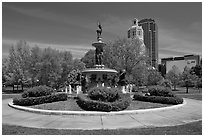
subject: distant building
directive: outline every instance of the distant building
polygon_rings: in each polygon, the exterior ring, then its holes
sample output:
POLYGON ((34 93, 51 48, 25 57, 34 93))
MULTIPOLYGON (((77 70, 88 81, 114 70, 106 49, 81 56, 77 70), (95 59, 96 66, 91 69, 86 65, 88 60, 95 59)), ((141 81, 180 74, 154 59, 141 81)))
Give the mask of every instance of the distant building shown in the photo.
POLYGON ((145 45, 143 39, 143 30, 141 26, 138 26, 138 19, 135 18, 134 20, 133 18, 132 25, 128 30, 128 38, 135 39, 135 38, 139 38, 139 39, 142 43, 141 48, 140 46, 141 52, 140 53, 141 55, 145 53, 146 50, 145 45))
POLYGON ((138 22, 138 25, 142 27, 143 31, 143 35, 144 45, 146 46, 146 50, 147 54, 149 57, 150 58, 149 63, 151 65, 157 69, 158 69, 158 27, 156 23, 153 19, 143 19, 138 22))
POLYGON ((166 75, 164 74, 168 73, 169 69, 170 71, 174 65, 177 66, 180 71, 180 72, 184 72, 183 71, 186 66, 190 68, 192 67, 200 64, 200 56, 198 55, 184 55, 186 56, 178 57, 163 58, 161 59, 161 63, 159 69, 159 71, 163 74, 161 75, 166 75))
POLYGON ((138 19, 135 18, 132 22, 132 26, 128 29, 128 38, 133 38, 131 39, 137 38, 141 39, 143 42, 143 30, 141 26, 138 26, 138 19))

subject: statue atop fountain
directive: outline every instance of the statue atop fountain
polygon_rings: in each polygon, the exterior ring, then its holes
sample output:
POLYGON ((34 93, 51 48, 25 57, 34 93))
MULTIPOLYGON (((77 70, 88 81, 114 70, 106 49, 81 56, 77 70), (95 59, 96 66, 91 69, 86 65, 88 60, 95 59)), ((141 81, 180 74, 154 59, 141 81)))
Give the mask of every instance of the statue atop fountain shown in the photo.
POLYGON ((96 30, 97 34, 97 40, 100 41, 102 32, 102 27, 99 21, 98 23, 98 29, 96 30))

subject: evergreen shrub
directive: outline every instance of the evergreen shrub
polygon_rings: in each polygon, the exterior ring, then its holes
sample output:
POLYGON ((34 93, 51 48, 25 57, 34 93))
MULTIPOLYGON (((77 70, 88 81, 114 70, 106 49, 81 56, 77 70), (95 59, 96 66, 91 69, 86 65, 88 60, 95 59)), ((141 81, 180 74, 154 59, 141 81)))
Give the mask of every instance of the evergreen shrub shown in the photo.
POLYGON ((78 96, 77 103, 82 109, 89 111, 103 111, 107 112, 114 111, 120 111, 125 109, 130 105, 131 99, 129 94, 122 94, 122 93, 119 89, 115 88, 98 87, 94 87, 88 91, 88 95, 79 94, 78 96))
POLYGON ((24 92, 23 92, 21 96, 22 96, 22 98, 34 97, 38 97, 50 95, 55 91, 51 88, 46 86, 35 86, 37 87, 30 88, 24 92))
POLYGON ((148 102, 158 103, 167 104, 171 104, 175 105, 177 104, 181 104, 183 103, 183 99, 178 97, 171 97, 157 96, 144 96, 139 94, 135 94, 133 97, 134 100, 136 100, 148 102))
POLYGON ((151 96, 156 96, 171 97, 177 97, 172 93, 171 89, 163 86, 155 85, 157 86, 152 86, 148 87, 148 92, 149 92, 151 96))
POLYGON ((95 100, 107 102, 112 102, 118 99, 119 98, 119 94, 123 93, 117 88, 113 88, 99 87, 95 87, 91 89, 90 89, 88 93, 88 97, 93 100, 95 100))
POLYGON ((65 93, 58 93, 54 94, 45 96, 35 97, 19 98, 15 98, 13 99, 13 103, 14 105, 27 106, 37 105, 39 104, 48 103, 60 101, 64 101, 67 100, 67 94, 65 93))
POLYGON ((83 94, 79 94, 81 95, 78 95, 77 103, 79 106, 80 107, 84 110, 89 111, 102 111, 106 112, 115 111, 120 111, 125 109, 130 105, 131 99, 129 94, 120 94, 119 98, 113 102, 108 102, 93 100, 87 96, 83 94))

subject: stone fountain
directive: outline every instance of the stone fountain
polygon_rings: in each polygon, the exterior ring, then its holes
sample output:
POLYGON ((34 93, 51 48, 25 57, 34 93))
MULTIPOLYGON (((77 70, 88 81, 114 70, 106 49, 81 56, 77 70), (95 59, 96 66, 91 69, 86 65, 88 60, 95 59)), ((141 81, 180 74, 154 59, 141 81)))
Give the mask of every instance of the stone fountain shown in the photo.
MULTIPOLYGON (((103 64, 103 49, 106 45, 102 40, 101 33, 102 35, 102 27, 100 23, 98 23, 98 29, 96 30, 97 34, 97 42, 92 43, 92 47, 93 45, 95 48, 95 67, 93 68, 89 68, 82 71, 82 75, 84 75, 88 85, 88 89, 96 86, 96 87, 100 86, 104 86, 109 87, 110 85, 108 84, 107 77, 108 74, 117 74, 117 71, 113 69, 106 68, 103 64)), ((82 91, 85 92, 87 91, 82 91)), ((83 90, 83 87, 82 88, 83 90)))

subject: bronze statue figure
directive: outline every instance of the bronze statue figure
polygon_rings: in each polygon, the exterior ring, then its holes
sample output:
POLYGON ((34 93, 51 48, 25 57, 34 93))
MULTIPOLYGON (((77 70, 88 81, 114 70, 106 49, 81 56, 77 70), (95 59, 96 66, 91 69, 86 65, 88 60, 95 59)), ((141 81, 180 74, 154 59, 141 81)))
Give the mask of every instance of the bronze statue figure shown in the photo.
POLYGON ((102 65, 103 53, 103 48, 102 47, 98 47, 97 46, 95 56, 97 66, 98 65, 102 65))
POLYGON ((100 37, 101 38, 102 31, 102 27, 99 21, 98 23, 98 29, 96 30, 97 34, 97 39, 98 41, 100 37))

